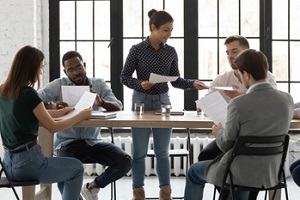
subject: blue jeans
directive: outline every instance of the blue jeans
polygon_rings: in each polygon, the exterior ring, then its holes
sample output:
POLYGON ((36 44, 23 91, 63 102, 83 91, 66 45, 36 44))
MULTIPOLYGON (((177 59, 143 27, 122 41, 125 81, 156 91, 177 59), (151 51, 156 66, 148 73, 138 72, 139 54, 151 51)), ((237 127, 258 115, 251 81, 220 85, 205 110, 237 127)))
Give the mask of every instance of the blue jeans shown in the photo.
POLYGON ((300 159, 296 161, 291 164, 290 168, 290 172, 293 179, 296 184, 300 187, 300 159))
MULTIPOLYGON (((131 168, 131 157, 124 151, 120 148, 114 144, 107 142, 100 142, 93 146, 88 145, 84 140, 78 140, 69 144, 65 147, 63 147, 57 151, 57 156, 62 157, 71 157, 76 158, 83 163, 97 163, 108 167, 103 173, 95 178, 96 185, 102 188, 124 176, 131 168)), ((57 186, 60 188, 60 184, 57 186)))
MULTIPOLYGON (((159 186, 170 185, 170 174, 169 149, 170 140, 172 129, 170 128, 132 128, 132 151, 133 161, 132 170, 133 188, 144 187, 145 166, 145 161, 148 149, 150 135, 152 132, 153 136, 154 149, 156 160, 156 171, 159 181, 159 186)), ((133 95, 132 104, 137 103, 144 103, 144 107, 145 111, 160 110, 162 104, 171 104, 169 99, 168 92, 160 95, 150 95, 134 91, 133 95)))
MULTIPOLYGON (((207 161, 203 161, 195 163, 190 167, 188 173, 186 177, 186 182, 184 198, 186 200, 202 200, 203 198, 203 193, 206 182, 205 176, 205 172, 208 166, 212 161, 213 160, 205 160, 207 161)), ((244 200, 248 199, 248 197, 249 193, 247 192, 236 191, 235 194, 235 198, 239 200, 244 200)))
POLYGON ((84 170, 81 162, 76 159, 72 158, 47 158, 42 154, 41 149, 39 145, 35 145, 35 146, 26 151, 19 153, 12 154, 5 150, 3 161, 8 172, 8 174, 13 180, 22 181, 38 180, 42 183, 46 184, 59 182, 62 186, 60 193, 61 192, 63 200, 74 200, 79 199, 81 187, 83 179, 83 172, 84 170))

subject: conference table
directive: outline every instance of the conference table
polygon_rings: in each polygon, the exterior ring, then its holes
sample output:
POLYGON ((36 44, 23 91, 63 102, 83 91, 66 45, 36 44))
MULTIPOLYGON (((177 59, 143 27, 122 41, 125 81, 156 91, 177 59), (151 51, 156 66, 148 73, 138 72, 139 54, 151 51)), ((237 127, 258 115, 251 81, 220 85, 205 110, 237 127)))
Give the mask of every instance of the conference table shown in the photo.
MULTIPOLYGON (((107 119, 92 119, 84 120, 73 126, 78 127, 106 127, 110 128, 127 127, 148 128, 146 127, 159 128, 171 128, 204 129, 211 129, 213 124, 212 120, 205 116, 201 115, 197 115, 197 111, 184 111, 184 115, 174 115, 168 116, 158 115, 153 111, 147 111, 142 114, 144 115, 136 115, 135 112, 127 111, 118 111, 115 118, 107 119)), ((52 184, 40 184, 40 190, 35 194, 35 186, 29 186, 23 187, 23 199, 26 200, 51 200, 52 184)), ((48 132, 43 126, 39 126, 39 131, 38 142, 42 148, 43 154, 48 157, 53 157, 53 135, 48 132)), ((300 120, 292 120, 290 127, 292 129, 300 129, 300 120)), ((279 195, 276 195, 276 200, 280 199, 280 192, 277 192, 279 195)))

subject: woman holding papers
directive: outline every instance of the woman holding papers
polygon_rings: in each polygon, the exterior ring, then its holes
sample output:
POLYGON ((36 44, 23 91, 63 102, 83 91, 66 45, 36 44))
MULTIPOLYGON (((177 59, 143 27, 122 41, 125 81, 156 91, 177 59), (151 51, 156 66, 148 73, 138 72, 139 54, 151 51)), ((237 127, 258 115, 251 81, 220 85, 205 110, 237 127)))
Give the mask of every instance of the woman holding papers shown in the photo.
MULTIPOLYGON (((83 178, 83 166, 79 160, 71 158, 45 158, 40 147, 37 143, 38 129, 40 123, 52 133, 64 129, 73 125, 82 120, 90 118, 92 109, 88 108, 71 118, 66 120, 56 121, 50 116, 43 103, 33 86, 37 82, 39 88, 40 82, 39 76, 42 72, 44 59, 44 55, 39 49, 29 46, 25 46, 19 50, 14 59, 7 77, 5 81, 0 87, 0 131, 5 151, 3 161, 12 180, 21 181, 37 180, 44 184, 59 182, 65 184, 61 191, 63 200, 74 200, 79 198, 80 190, 83 178)), ((56 114, 63 115, 73 110, 70 107, 56 112, 56 114)))
MULTIPOLYGON (((159 110, 163 104, 171 104, 168 92, 169 88, 167 82, 155 83, 149 81, 150 73, 166 76, 178 76, 179 78, 171 83, 173 87, 184 89, 204 89, 203 84, 199 81, 180 78, 178 66, 178 59, 176 51, 173 47, 166 44, 171 35, 173 28, 173 19, 171 15, 164 11, 157 11, 153 9, 148 12, 149 19, 150 36, 138 44, 132 46, 120 76, 121 83, 134 90, 132 100, 132 106, 135 103, 144 103, 145 111, 154 110, 159 110), (137 78, 132 77, 136 70, 137 78)), ((145 161, 150 134, 152 131, 154 140, 154 149, 157 160, 157 174, 159 179, 160 195, 160 200, 168 200, 172 199, 171 195, 170 178, 169 147, 170 138, 172 130, 171 128, 132 128, 133 148, 133 165, 132 169, 133 187, 133 200, 144 200, 145 196, 144 191, 145 161)))

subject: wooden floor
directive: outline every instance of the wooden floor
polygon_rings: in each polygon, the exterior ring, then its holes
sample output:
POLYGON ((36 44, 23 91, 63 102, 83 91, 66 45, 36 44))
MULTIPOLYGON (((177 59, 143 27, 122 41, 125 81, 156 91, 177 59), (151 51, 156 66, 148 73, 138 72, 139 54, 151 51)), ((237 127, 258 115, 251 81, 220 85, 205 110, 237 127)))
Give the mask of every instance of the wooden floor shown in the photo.
MULTIPOLYGON (((117 200, 132 200, 131 177, 124 177, 117 181, 117 200)), ((158 182, 157 177, 153 176, 154 177, 146 177, 145 182, 145 191, 147 197, 153 197, 158 195, 158 182)), ((172 177, 171 181, 172 187, 172 192, 173 196, 182 196, 184 191, 185 181, 185 177, 172 177)), ((290 200, 300 200, 300 188, 288 177, 288 191, 290 200)), ((0 200, 14 200, 15 198, 11 189, 1 188, 0 191, 0 200)), ((99 196, 99 200, 110 200, 110 185, 105 188, 100 190, 99 196)), ((211 200, 213 193, 213 186, 209 184, 206 184, 204 196, 203 200, 211 200)), ((52 197, 53 200, 60 200, 61 198, 60 194, 57 188, 56 184, 53 184, 53 188, 52 197)), ((91 176, 85 176, 84 182, 90 182, 95 177, 91 176)), ((260 194, 258 200, 263 200, 263 194, 260 194)), ((22 194, 20 188, 17 189, 18 194, 22 194)), ((286 200, 283 196, 281 200, 286 200)))

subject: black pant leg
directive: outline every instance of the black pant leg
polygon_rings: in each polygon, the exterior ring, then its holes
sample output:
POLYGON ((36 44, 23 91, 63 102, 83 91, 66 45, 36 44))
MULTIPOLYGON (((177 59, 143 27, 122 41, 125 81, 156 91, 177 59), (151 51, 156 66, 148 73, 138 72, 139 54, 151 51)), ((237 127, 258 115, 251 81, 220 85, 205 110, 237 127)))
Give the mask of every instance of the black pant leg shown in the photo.
POLYGON ((198 161, 211 160, 215 159, 215 158, 221 154, 222 154, 222 152, 219 148, 216 143, 216 140, 214 140, 210 142, 200 153, 198 157, 198 161))

